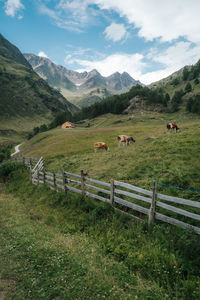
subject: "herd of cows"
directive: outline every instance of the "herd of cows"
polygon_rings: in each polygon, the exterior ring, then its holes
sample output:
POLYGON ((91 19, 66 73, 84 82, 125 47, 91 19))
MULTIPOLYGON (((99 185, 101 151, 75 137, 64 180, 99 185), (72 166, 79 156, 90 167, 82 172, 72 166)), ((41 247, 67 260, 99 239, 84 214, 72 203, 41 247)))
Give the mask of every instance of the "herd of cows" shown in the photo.
MULTIPOLYGON (((125 145, 128 146, 132 141, 134 144, 135 140, 132 136, 123 135, 119 135, 117 138, 119 148, 122 142, 125 147, 125 145)), ((96 153, 97 149, 100 149, 108 151, 110 150, 107 144, 103 142, 97 142, 95 143, 94 144, 94 150, 96 153)), ((176 134, 176 132, 181 129, 177 126, 177 124, 173 122, 171 123, 167 123, 167 126, 166 126, 168 130, 173 130, 176 134)))

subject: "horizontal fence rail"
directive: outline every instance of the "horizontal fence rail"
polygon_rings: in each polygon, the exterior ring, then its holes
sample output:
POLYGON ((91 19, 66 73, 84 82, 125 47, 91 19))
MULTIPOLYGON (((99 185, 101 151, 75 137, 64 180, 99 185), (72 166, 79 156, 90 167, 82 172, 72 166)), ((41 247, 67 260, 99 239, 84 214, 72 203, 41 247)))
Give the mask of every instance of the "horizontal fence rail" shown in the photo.
POLYGON ((152 191, 148 190, 126 183, 111 179, 110 184, 102 181, 87 177, 87 175, 82 169, 79 175, 64 171, 63 169, 61 174, 53 172, 45 172, 43 158, 37 159, 29 157, 16 158, 11 161, 20 161, 30 168, 30 182, 36 185, 47 184, 53 191, 57 191, 61 190, 65 192, 71 191, 79 194, 83 196, 87 196, 108 203, 113 206, 115 210, 122 212, 124 214, 136 219, 143 221, 143 217, 147 216, 148 220, 149 228, 151 228, 156 220, 158 220, 170 224, 179 226, 185 229, 188 229, 200 234, 200 202, 188 200, 180 198, 157 193, 157 185, 154 181, 152 191), (189 223, 192 218, 193 225, 189 223), (189 207, 192 211, 188 211, 189 207))

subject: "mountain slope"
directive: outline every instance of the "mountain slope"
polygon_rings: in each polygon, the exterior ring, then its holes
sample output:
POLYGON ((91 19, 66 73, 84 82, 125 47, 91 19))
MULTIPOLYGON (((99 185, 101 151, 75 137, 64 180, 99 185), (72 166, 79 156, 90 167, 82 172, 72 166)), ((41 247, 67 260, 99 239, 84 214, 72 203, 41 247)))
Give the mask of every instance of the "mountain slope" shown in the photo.
MULTIPOLYGON (((41 78, 35 73, 30 65, 19 50, 1 35, 0 36, 0 107, 1 129, 17 129, 17 120, 25 118, 27 123, 40 124, 45 121, 51 120, 57 112, 66 110, 72 112, 78 111, 76 107, 65 99, 62 95, 47 84, 46 81, 41 78)), ((19 127, 23 127, 22 121, 19 127)))
POLYGON ((87 106, 92 103, 97 101, 98 102, 105 98, 107 94, 108 95, 116 94, 128 91, 131 87, 141 83, 133 79, 128 73, 124 72, 123 74, 115 73, 110 76, 106 77, 103 76, 95 69, 89 72, 83 72, 81 73, 67 69, 62 66, 54 64, 47 58, 37 56, 33 54, 24 54, 25 58, 29 61, 35 71, 50 84, 55 87, 61 89, 62 94, 68 98, 72 103, 76 103, 80 106, 87 106), (100 93, 96 92, 99 88, 105 91, 105 93, 100 93), (94 95, 91 97, 91 93, 94 95))
POLYGON ((182 108, 186 109, 187 111, 200 114, 200 59, 197 63, 191 66, 186 66, 174 73, 167 77, 148 86, 150 87, 148 88, 160 90, 160 92, 164 93, 168 93, 169 97, 168 98, 168 105, 171 105, 172 111, 176 111, 182 108))

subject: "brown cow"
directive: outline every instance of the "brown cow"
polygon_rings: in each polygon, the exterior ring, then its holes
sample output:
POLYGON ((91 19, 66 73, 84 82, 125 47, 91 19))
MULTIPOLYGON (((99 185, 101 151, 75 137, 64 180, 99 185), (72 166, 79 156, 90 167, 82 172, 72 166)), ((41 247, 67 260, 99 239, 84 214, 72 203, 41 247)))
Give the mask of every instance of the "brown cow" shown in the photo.
POLYGON ((130 144, 130 142, 134 142, 136 141, 132 138, 134 137, 124 135, 120 135, 117 137, 118 143, 119 148, 121 144, 121 143, 125 143, 122 145, 126 145, 126 146, 130 144))
POLYGON ((109 148, 106 143, 102 142, 98 142, 94 143, 94 150, 96 153, 97 149, 100 149, 108 151, 109 149, 109 148))
POLYGON ((180 129, 175 122, 171 122, 173 123, 167 123, 167 129, 170 130, 174 130, 176 133, 179 129, 180 131, 180 129))

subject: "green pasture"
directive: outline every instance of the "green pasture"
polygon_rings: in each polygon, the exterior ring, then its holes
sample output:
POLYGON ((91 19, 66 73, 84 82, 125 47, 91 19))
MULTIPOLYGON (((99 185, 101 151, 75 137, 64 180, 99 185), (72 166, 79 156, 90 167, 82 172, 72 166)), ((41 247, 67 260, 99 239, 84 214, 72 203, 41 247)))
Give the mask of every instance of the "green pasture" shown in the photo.
MULTIPOLYGON (((128 182, 141 187, 151 189, 152 187, 152 180, 160 181, 168 184, 186 188, 200 190, 200 184, 199 180, 200 174, 199 164, 200 156, 200 137, 199 133, 200 129, 200 120, 196 118, 192 120, 188 118, 184 119, 178 123, 180 125, 181 131, 175 134, 174 132, 167 132, 166 127, 166 120, 154 116, 155 119, 150 119, 146 121, 129 124, 133 121, 126 121, 125 125, 119 124, 105 127, 75 128, 77 129, 64 130, 59 128, 46 132, 40 134, 36 136, 22 146, 24 156, 38 157, 43 156, 48 170, 54 170, 59 173, 63 167, 67 171, 79 174, 81 169, 85 171, 89 171, 89 176, 104 181, 108 181, 112 178, 123 181, 128 182), (137 142, 127 147, 118 147, 117 142, 117 136, 121 134, 132 135, 137 142), (93 146, 95 142, 106 142, 110 148, 108 152, 100 150, 94 153, 93 146)), ((199 195, 194 193, 172 190, 159 186, 160 191, 164 190, 169 194, 198 199, 199 195)), ((106 122, 112 123, 116 121, 116 115, 110 118, 105 116, 106 122)), ((104 117, 93 120, 98 124, 104 117)), ((118 116, 118 118, 124 119, 126 116, 118 116)))

